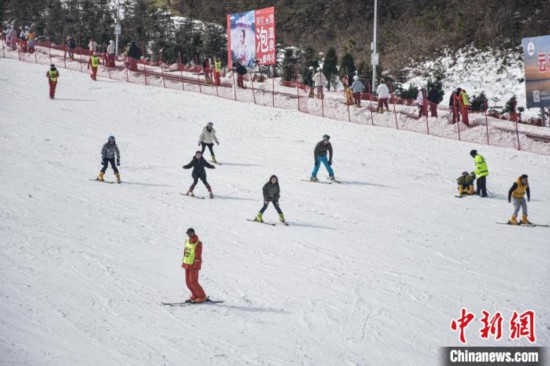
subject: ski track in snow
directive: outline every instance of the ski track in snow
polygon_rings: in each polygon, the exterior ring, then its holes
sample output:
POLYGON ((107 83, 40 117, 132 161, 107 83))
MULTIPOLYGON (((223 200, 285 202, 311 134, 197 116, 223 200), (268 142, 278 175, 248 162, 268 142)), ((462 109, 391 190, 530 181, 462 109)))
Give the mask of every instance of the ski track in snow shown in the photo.
MULTIPOLYGON (((544 345, 550 341, 549 305, 550 231, 544 228, 519 229, 495 224, 507 220, 513 208, 506 200, 508 188, 521 173, 529 173, 533 199, 529 205, 531 221, 547 225, 550 214, 550 157, 494 147, 479 146, 412 133, 324 119, 300 113, 239 103, 191 93, 119 83, 92 82, 87 75, 62 69, 56 100, 48 100, 44 67, 0 58, 0 278, 0 363, 53 365, 92 364, 119 365, 436 365, 441 347, 459 345, 458 336, 448 326, 464 307, 476 314, 476 324, 483 310, 502 312, 506 320, 512 311, 536 310, 537 344, 544 345), (191 184, 190 171, 180 168, 192 158, 203 124, 214 121, 221 144, 214 149, 222 164, 207 172, 216 199, 196 200, 181 196, 191 184), (225 303, 171 308, 159 303, 181 301, 188 297, 181 260, 186 228, 194 227, 205 244, 201 282, 208 295, 225 303), (456 199, 455 177, 475 166, 467 152, 476 147, 487 160, 490 172, 488 187, 496 197, 456 199), (281 206, 291 227, 258 225, 245 220, 254 217, 262 203, 261 188, 271 174, 278 174, 281 186, 281 206), (311 184, 300 180, 310 177, 313 146, 325 132, 331 135, 335 153, 333 168, 343 184, 311 184), (100 168, 100 149, 109 134, 115 135, 121 152, 121 185, 92 182, 100 168)), ((481 341, 477 324, 466 329, 469 345, 528 345, 528 341, 481 341)), ((272 206, 263 216, 267 222, 278 222, 272 206)), ((208 195, 200 182, 194 193, 208 195)), ((105 178, 115 181, 109 169, 105 178)))

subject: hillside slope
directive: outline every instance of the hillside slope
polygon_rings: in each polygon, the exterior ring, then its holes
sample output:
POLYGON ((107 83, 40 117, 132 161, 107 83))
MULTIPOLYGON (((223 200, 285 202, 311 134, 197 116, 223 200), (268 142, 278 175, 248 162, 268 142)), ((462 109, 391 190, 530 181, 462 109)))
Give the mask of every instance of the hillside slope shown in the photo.
MULTIPOLYGON (((531 221, 545 223, 550 215, 550 158, 493 147, 483 147, 401 131, 333 121, 293 112, 212 98, 202 95, 102 80, 93 82, 83 73, 62 70, 56 101, 48 100, 44 67, 2 59, 0 63, 0 274, 0 364, 205 365, 436 365, 440 347, 460 344, 448 325, 464 307, 480 316, 482 309, 505 314, 530 309, 537 311, 537 345, 550 343, 550 251, 547 228, 514 228, 495 224, 507 220, 512 210, 505 197, 510 184, 522 173, 529 174, 532 187, 531 221), (212 298, 226 300, 222 305, 166 309, 160 301, 179 301, 188 296, 180 264, 186 228, 194 227, 204 243, 203 286, 212 298), (180 169, 193 155, 202 125, 213 120, 221 143, 215 154, 223 165, 207 172, 216 196, 215 200, 196 200, 179 195, 190 185, 190 172, 180 169), (474 166, 467 152, 476 147, 486 158, 490 167, 489 187, 495 197, 455 199, 455 177, 474 166), (291 227, 273 227, 247 222, 261 206, 261 187, 271 174, 279 175, 282 192, 281 204, 291 227), (334 168, 343 185, 313 184, 301 181, 310 175, 313 146, 325 132, 331 136, 335 151, 334 168), (98 174, 101 147, 110 133, 116 136, 122 155, 121 173, 124 184, 102 184, 88 180, 98 174)), ((469 345, 493 345, 498 343, 479 340, 477 324, 467 329, 469 345)), ((272 207, 264 215, 269 222, 277 219, 272 207)), ((529 342, 501 340, 498 345, 525 344, 529 342)), ((206 192, 200 184, 195 193, 206 192)))

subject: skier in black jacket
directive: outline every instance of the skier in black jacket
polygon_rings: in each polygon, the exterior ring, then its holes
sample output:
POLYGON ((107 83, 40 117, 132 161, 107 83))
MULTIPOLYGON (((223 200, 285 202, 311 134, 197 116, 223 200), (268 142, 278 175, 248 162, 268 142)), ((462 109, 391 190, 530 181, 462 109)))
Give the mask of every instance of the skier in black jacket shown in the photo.
POLYGON ((206 179, 206 174, 205 167, 211 169, 215 169, 215 167, 207 162, 202 156, 201 151, 197 151, 191 162, 183 166, 183 169, 188 169, 193 168, 192 174, 193 182, 186 194, 194 197, 193 191, 198 182, 199 178, 202 181, 208 190, 210 198, 213 198, 213 194, 211 188, 206 179))
POLYGON ((280 189, 277 176, 272 174, 269 181, 264 185, 262 190, 263 192, 264 204, 263 206, 257 215, 255 221, 263 222, 263 214, 267 208, 270 202, 272 203, 279 215, 279 220, 283 223, 285 223, 284 215, 280 208, 278 203, 280 196, 280 189))

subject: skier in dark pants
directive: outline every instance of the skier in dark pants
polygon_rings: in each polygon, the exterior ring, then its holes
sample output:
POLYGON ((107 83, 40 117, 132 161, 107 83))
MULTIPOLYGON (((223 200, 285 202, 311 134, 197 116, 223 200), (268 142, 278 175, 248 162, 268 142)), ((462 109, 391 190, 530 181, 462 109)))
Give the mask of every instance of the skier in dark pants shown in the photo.
POLYGON ((263 222, 263 214, 267 208, 270 202, 272 203, 279 215, 279 220, 283 223, 285 223, 284 215, 279 206, 280 190, 278 179, 276 175, 272 175, 269 181, 264 185, 262 190, 263 192, 264 204, 263 206, 257 215, 255 221, 263 222))
POLYGON ((207 181, 205 167, 211 169, 215 169, 215 167, 207 162, 202 156, 201 151, 196 151, 195 155, 189 164, 183 166, 183 169, 188 169, 193 168, 192 174, 193 182, 186 194, 192 196, 194 195, 193 191, 198 182, 199 178, 203 182, 207 189, 209 193, 209 197, 213 199, 213 194, 210 186, 207 181))
POLYGON ((213 122, 208 122, 206 126, 204 127, 202 132, 200 136, 198 145, 202 147, 201 152, 204 154, 205 149, 207 146, 210 152, 213 163, 218 163, 213 150, 214 142, 219 145, 219 142, 216 136, 216 131, 213 127, 213 122))
POLYGON ((332 146, 329 141, 330 137, 329 135, 324 135, 323 140, 318 143, 317 144, 314 150, 314 159, 315 163, 310 180, 318 183, 318 179, 316 176, 320 167, 322 162, 329 174, 330 180, 335 180, 334 173, 333 169, 331 168, 333 153, 332 146), (327 161, 327 151, 330 154, 327 161))
POLYGON ((119 172, 117 168, 120 164, 120 153, 117 145, 114 136, 109 136, 108 141, 103 147, 101 151, 102 158, 102 162, 103 166, 97 178, 98 181, 104 181, 104 175, 107 169, 109 162, 115 174, 117 183, 121 183, 119 172), (115 163, 115 156, 116 158, 116 166, 115 163))
POLYGON ((477 153, 477 150, 472 150, 470 153, 471 157, 474 158, 475 163, 476 167, 474 172, 476 176, 477 180, 477 188, 476 193, 482 197, 488 197, 487 193, 486 182, 486 178, 489 174, 488 168, 484 157, 477 153))

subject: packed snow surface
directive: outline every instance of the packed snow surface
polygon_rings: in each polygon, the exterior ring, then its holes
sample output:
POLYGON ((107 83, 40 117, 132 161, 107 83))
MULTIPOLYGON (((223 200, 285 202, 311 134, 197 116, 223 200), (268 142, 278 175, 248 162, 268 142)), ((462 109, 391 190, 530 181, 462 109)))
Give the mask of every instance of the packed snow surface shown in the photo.
MULTIPOLYGON (((532 194, 529 206, 531 222, 550 223, 550 157, 506 149, 476 145, 407 132, 331 120, 304 114, 174 90, 139 86, 100 78, 96 83, 83 73, 61 69, 56 101, 48 99, 46 67, 2 59, 0 65, 0 364, 69 365, 437 365, 441 347, 459 345, 458 334, 450 329, 450 321, 459 317, 462 306, 477 317, 466 330, 468 345, 530 345, 526 339, 510 341, 507 321, 501 342, 479 339, 481 311, 502 312, 506 322, 514 311, 535 310, 537 345, 550 344, 550 228, 498 226, 512 215, 506 192, 521 173, 529 174, 532 194), (201 128, 213 120, 220 142, 215 155, 224 164, 207 171, 216 199, 199 200, 182 196, 191 183, 190 172, 181 168, 194 154, 201 128), (171 309, 160 303, 180 301, 188 297, 181 262, 186 228, 194 227, 204 244, 201 283, 209 296, 225 303, 171 309), (469 197, 457 200, 454 178, 475 167, 468 151, 476 147, 488 162, 490 198, 469 197), (245 221, 255 216, 262 203, 261 187, 273 173, 280 178, 282 208, 291 225, 274 227, 245 221), (329 134, 335 151, 333 166, 342 184, 315 184, 307 182, 313 164, 313 148, 324 133, 329 134), (100 168, 100 149, 110 134, 115 135, 121 152, 121 185, 92 182, 100 168)), ((276 223, 277 215, 271 206, 263 218, 276 223)), ((196 195, 207 193, 199 182, 196 195)), ((110 169, 105 178, 115 180, 110 169)))

